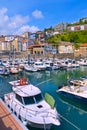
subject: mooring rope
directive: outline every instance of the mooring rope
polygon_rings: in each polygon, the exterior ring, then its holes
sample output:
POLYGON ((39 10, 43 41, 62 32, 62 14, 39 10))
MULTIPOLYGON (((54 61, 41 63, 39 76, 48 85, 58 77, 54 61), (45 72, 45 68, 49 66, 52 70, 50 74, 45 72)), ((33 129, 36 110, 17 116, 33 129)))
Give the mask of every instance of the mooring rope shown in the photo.
POLYGON ((80 128, 79 128, 74 124, 61 115, 59 116, 67 122, 78 130, 80 130, 80 128))
POLYGON ((44 83, 49 81, 53 79, 49 79, 49 80, 44 81, 40 83, 39 83, 36 85, 34 86, 37 86, 44 83))

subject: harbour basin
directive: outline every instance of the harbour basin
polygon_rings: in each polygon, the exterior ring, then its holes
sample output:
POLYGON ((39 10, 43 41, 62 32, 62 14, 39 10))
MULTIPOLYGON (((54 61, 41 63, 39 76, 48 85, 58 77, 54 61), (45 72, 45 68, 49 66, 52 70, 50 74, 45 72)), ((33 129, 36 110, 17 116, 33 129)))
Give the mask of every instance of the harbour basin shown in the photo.
MULTIPOLYGON (((76 129, 83 130, 87 130, 87 124, 85 122, 87 119, 87 105, 86 103, 80 104, 80 102, 76 101, 69 99, 66 98, 61 95, 61 97, 56 91, 60 85, 68 83, 67 82, 67 79, 70 78, 78 78, 82 76, 86 76, 87 74, 87 67, 81 67, 79 68, 72 69, 66 70, 60 70, 50 71, 34 72, 32 73, 24 71, 18 74, 6 76, 0 76, 0 97, 3 98, 4 94, 5 94, 12 91, 12 87, 9 83, 10 81, 18 79, 22 77, 26 77, 28 81, 29 81, 34 85, 35 85, 40 88, 43 93, 44 96, 46 92, 52 95, 54 98, 56 102, 56 106, 59 114, 60 114, 60 119, 61 125, 57 127, 58 126, 52 126, 51 130, 78 130, 76 129)), ((35 128, 31 128, 30 126, 26 126, 30 129, 28 130, 38 130, 35 128)))

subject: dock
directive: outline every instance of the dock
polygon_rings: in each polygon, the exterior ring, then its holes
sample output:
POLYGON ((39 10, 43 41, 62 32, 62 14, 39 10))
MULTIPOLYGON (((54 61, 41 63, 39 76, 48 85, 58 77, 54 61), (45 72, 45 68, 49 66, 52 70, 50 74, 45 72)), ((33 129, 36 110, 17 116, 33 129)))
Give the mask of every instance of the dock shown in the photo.
POLYGON ((29 130, 16 116, 11 112, 5 104, 1 98, 0 101, 0 130, 29 130))

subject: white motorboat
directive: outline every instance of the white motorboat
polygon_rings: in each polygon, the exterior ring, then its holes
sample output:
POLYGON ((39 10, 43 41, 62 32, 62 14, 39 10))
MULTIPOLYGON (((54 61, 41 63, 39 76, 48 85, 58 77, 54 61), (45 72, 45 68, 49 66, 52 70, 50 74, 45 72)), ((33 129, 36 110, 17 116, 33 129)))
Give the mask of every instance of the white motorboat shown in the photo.
POLYGON ((61 65, 66 67, 69 68, 76 68, 81 66, 76 62, 76 61, 71 59, 69 59, 61 61, 61 65))
POLYGON ((22 79, 15 81, 10 82, 10 83, 12 86, 13 92, 9 93, 4 95, 5 102, 9 107, 17 116, 18 117, 25 123, 28 124, 33 127, 39 128, 50 129, 50 128, 52 125, 56 125, 59 126, 60 124, 59 118, 59 114, 58 114, 56 109, 54 105, 55 104, 55 100, 48 94, 46 93, 45 97, 44 99, 40 89, 37 87, 36 87, 30 83, 27 82, 25 78, 22 78, 22 79))
POLYGON ((37 72, 39 70, 37 68, 32 65, 30 65, 26 64, 24 67, 25 72, 26 71, 33 72, 37 72))
POLYGON ((87 59, 80 59, 78 62, 79 65, 82 66, 87 66, 87 59))
POLYGON ((18 74, 19 72, 19 71, 16 67, 12 66, 14 67, 10 67, 10 73, 13 74, 18 74))
POLYGON ((2 65, 0 65, 0 75, 9 75, 10 73, 9 68, 6 67, 2 65))
POLYGON ((36 61, 36 63, 35 61, 33 66, 39 70, 37 71, 46 70, 46 68, 45 64, 41 61, 36 61))
POLYGON ((48 59, 45 63, 46 67, 46 70, 52 70, 56 69, 56 65, 55 67, 53 61, 49 60, 48 59))
POLYGON ((69 80, 67 85, 63 85, 62 87, 57 90, 58 93, 64 95, 62 96, 68 97, 72 99, 74 99, 81 102, 86 102, 87 104, 87 78, 82 78, 80 79, 73 79, 69 80))

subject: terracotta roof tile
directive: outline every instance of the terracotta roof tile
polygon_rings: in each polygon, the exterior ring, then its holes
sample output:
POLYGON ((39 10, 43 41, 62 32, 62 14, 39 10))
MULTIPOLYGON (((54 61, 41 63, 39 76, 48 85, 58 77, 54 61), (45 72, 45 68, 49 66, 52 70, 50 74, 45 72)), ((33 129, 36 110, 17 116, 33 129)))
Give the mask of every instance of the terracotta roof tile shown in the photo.
POLYGON ((80 47, 87 47, 87 43, 82 43, 84 44, 80 44, 80 47))
POLYGON ((35 44, 30 46, 29 45, 28 49, 33 49, 35 47, 40 47, 45 45, 39 44, 35 44))

